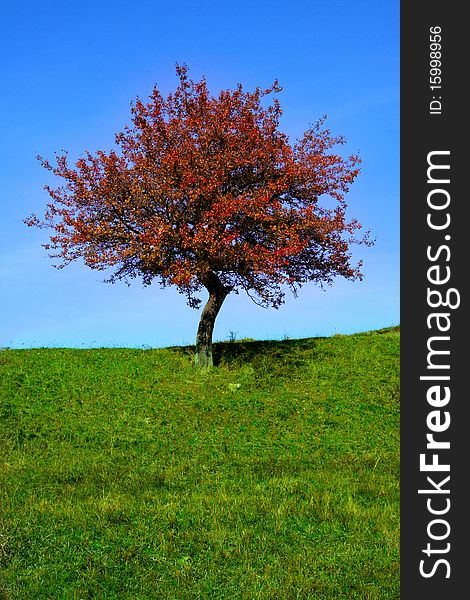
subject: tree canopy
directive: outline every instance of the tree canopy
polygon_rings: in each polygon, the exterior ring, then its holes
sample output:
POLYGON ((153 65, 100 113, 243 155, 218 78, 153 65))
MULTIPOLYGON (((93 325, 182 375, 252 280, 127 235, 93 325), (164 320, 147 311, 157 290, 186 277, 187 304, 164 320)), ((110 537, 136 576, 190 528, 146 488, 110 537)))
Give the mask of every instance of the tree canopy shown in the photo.
POLYGON ((354 235, 362 227, 356 219, 347 220, 345 195, 359 172, 359 156, 344 157, 335 149, 346 141, 329 133, 323 117, 293 145, 279 127, 282 110, 276 96, 282 89, 276 80, 270 88, 246 92, 241 84, 212 97, 204 78, 197 83, 190 79, 185 64, 176 68, 179 82, 175 91, 164 98, 155 86, 147 103, 138 98, 131 106, 131 124, 115 136, 116 149, 85 154, 70 167, 67 153, 56 155, 55 165, 38 156, 43 166, 65 182, 60 188, 45 187, 51 197, 42 220, 33 215, 25 223, 52 229, 50 243, 45 245, 61 266, 80 258, 92 269, 113 269, 109 281, 141 277, 146 286, 156 279, 162 286, 175 285, 193 307, 199 307, 201 290, 206 289, 210 295, 199 324, 196 358, 203 367, 212 364, 211 344, 214 321, 227 294, 244 290, 257 304, 279 308, 289 287, 294 294, 305 282, 331 283, 337 275, 352 280, 361 278, 360 264, 351 264, 350 244, 370 243, 367 235, 354 235))

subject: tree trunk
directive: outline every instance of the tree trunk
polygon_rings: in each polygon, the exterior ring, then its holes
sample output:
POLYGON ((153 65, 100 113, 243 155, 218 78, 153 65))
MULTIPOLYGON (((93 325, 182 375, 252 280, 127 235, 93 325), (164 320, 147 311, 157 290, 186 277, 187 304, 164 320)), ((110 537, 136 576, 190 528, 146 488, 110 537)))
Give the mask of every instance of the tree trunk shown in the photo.
POLYGON ((196 343, 195 362, 196 366, 203 369, 213 366, 212 341, 214 326, 216 318, 225 299, 232 289, 223 285, 215 273, 210 273, 204 284, 209 293, 209 298, 202 312, 197 332, 196 343))

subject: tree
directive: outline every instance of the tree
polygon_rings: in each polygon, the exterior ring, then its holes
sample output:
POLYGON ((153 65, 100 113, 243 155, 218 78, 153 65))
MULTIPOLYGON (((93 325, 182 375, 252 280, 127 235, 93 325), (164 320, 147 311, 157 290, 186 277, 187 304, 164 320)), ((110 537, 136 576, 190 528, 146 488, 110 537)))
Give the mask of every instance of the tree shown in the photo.
POLYGON ((279 308, 289 287, 294 294, 306 281, 331 284, 336 275, 352 280, 362 277, 359 265, 351 266, 350 243, 369 243, 367 234, 359 238, 353 234, 362 227, 356 220, 347 221, 345 195, 358 173, 359 156, 344 158, 332 150, 345 140, 331 135, 322 118, 292 146, 286 134, 279 131, 281 108, 276 96, 270 104, 263 99, 282 91, 277 80, 269 89, 246 92, 240 83, 235 90, 223 90, 216 97, 209 94, 205 79, 195 83, 188 76, 187 66, 176 66, 180 84, 165 100, 155 86, 146 104, 138 98, 131 106, 131 124, 115 136, 116 150, 87 152, 71 168, 66 153, 56 156, 55 166, 38 156, 40 163, 66 183, 58 188, 45 187, 51 198, 42 221, 32 214, 25 223, 52 229, 50 243, 43 246, 63 265, 80 258, 92 269, 114 269, 108 281, 141 277, 145 286, 155 279, 163 286, 173 285, 186 296, 190 307, 200 307, 199 293, 204 287, 209 295, 201 315, 196 340, 196 363, 202 367, 212 366, 212 337, 215 320, 228 293, 244 290, 257 304, 279 308))

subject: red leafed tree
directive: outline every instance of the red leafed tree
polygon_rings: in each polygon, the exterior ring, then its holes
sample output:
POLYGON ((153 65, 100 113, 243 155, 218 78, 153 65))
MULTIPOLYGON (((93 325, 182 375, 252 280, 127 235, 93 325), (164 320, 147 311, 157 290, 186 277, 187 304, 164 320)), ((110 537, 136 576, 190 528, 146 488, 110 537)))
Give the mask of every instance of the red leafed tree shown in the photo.
POLYGON ((277 81, 269 89, 246 92, 241 85, 212 97, 204 80, 192 82, 186 66, 176 66, 180 84, 165 100, 156 87, 146 104, 139 99, 131 106, 132 123, 116 136, 116 151, 86 153, 71 167, 65 154, 56 156, 55 166, 38 156, 44 167, 66 182, 58 188, 45 187, 51 198, 42 221, 32 214, 25 223, 53 229, 47 247, 62 266, 80 257, 92 269, 113 269, 110 281, 140 277, 147 286, 155 279, 163 286, 175 285, 193 308, 200 305, 199 293, 204 287, 209 295, 201 314, 196 341, 196 363, 203 367, 212 365, 212 337, 215 320, 227 294, 243 290, 259 305, 279 307, 289 287, 294 294, 304 282, 331 283, 337 275, 351 280, 361 278, 360 265, 351 266, 350 243, 368 243, 367 234, 359 238, 354 233, 362 227, 356 220, 347 221, 345 195, 358 172, 358 156, 344 158, 333 150, 345 140, 332 136, 321 120, 293 145, 278 126, 282 110, 275 96, 270 104, 263 99, 282 90, 277 81))

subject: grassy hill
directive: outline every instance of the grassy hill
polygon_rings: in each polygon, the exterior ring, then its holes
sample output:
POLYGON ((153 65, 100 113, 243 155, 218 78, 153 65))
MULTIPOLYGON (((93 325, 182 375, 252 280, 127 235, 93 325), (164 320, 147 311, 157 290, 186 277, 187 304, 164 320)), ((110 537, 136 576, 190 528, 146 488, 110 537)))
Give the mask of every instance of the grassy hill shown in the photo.
POLYGON ((0 354, 0 489, 0 598, 37 599, 242 599, 397 599, 399 595, 399 328, 347 336, 266 342, 228 342, 215 345, 218 368, 202 374, 193 368, 190 348, 149 350, 115 349, 72 350, 64 349, 3 350, 0 354))

